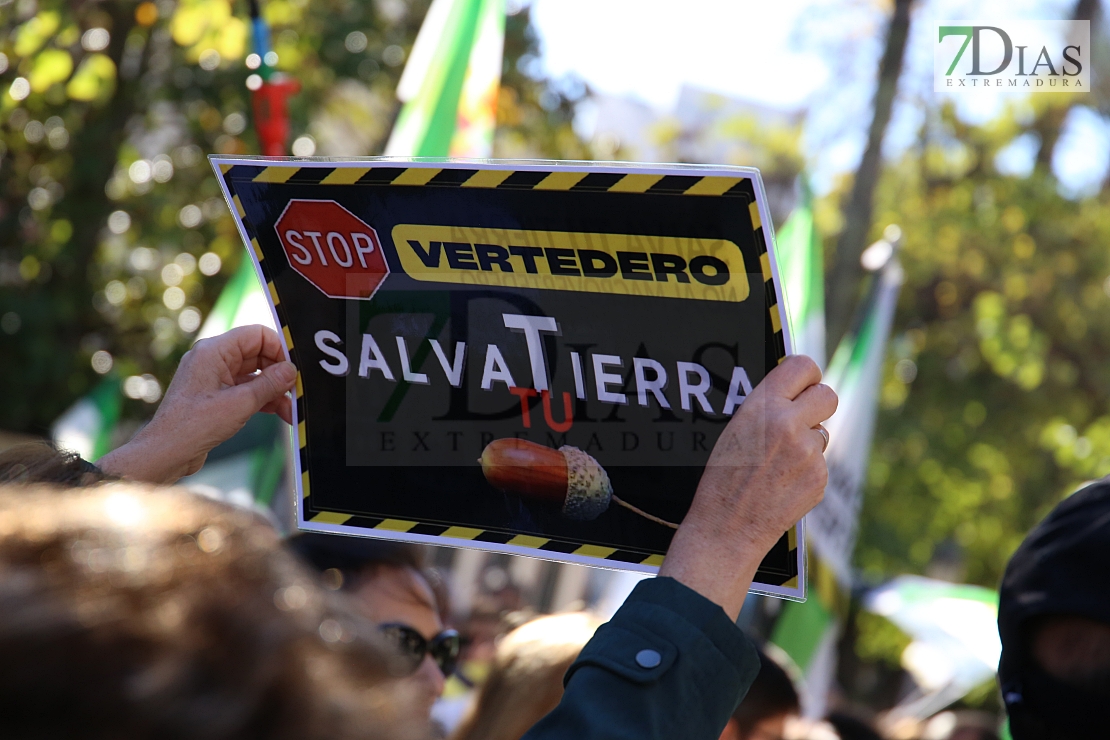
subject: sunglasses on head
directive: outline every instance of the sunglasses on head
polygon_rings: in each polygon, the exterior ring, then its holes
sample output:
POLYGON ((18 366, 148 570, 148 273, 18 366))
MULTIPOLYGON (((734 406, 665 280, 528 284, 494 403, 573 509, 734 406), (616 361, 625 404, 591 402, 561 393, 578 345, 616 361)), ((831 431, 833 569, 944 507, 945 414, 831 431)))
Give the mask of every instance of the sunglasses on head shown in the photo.
POLYGON ((417 671, 425 655, 430 655, 445 677, 449 677, 455 670, 460 652, 460 636, 456 630, 444 630, 430 640, 427 639, 416 630, 406 625, 392 623, 381 625, 380 630, 389 641, 397 646, 401 654, 410 661, 409 675, 417 671))

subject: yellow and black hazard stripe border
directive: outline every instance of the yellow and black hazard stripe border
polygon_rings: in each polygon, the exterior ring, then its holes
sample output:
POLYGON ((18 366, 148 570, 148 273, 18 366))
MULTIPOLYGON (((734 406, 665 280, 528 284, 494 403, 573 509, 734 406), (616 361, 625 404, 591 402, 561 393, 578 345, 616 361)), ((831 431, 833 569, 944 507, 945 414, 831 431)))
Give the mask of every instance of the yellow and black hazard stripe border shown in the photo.
MULTIPOLYGON (((276 184, 495 188, 517 190, 546 190, 730 197, 748 205, 763 276, 769 327, 773 335, 772 351, 778 363, 786 357, 785 342, 768 246, 751 178, 741 176, 626 173, 550 170, 469 169, 438 167, 409 167, 397 164, 340 167, 281 164, 270 165, 224 164, 219 165, 237 215, 262 274, 280 322, 286 345, 295 364, 299 364, 286 316, 258 241, 236 192, 236 183, 245 182, 276 184)), ((386 537, 420 536, 461 540, 492 549, 520 547, 548 553, 558 560, 560 555, 653 567, 661 565, 664 555, 544 537, 468 527, 321 510, 312 506, 307 447, 306 418, 302 380, 298 373, 296 395, 303 521, 310 524, 375 531, 386 537)), ((795 529, 788 532, 791 568, 788 572, 758 572, 755 586, 764 585, 796 590, 798 583, 798 553, 795 529)))

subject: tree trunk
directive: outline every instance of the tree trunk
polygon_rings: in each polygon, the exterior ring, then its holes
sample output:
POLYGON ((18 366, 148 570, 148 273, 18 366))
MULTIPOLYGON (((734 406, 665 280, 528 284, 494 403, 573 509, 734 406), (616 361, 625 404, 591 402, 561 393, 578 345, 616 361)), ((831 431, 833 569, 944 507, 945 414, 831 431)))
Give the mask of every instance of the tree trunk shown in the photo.
POLYGON ((914 0, 895 0, 894 12, 888 29, 884 53, 880 64, 878 85, 874 96, 873 115, 866 147, 844 210, 845 226, 837 242, 833 265, 827 276, 827 344, 830 356, 847 327, 858 298, 862 269, 859 258, 866 246, 872 219, 873 195, 880 171, 883 138, 891 116, 910 26, 910 13, 914 0))
POLYGON ((104 191, 116 165, 118 152, 126 137, 126 123, 136 111, 139 87, 138 74, 128 78, 121 74, 126 41, 135 24, 133 4, 109 2, 102 7, 111 16, 111 42, 106 51, 117 68, 116 89, 111 99, 103 105, 91 104, 79 129, 75 131, 69 150, 74 159, 64 195, 51 216, 69 220, 74 230, 62 259, 54 260, 52 277, 46 285, 27 287, 33 294, 26 300, 27 330, 38 336, 33 350, 22 347, 13 358, 13 366, 36 368, 38 373, 24 373, 17 386, 33 403, 22 404, 25 414, 5 415, 5 423, 23 431, 46 435, 51 421, 88 387, 84 379, 92 376, 86 356, 79 351, 82 337, 105 326, 91 304, 95 286, 91 276, 102 229, 115 206, 104 191))
MULTIPOLYGON (((1038 114, 1031 127, 1040 139, 1040 145, 1035 162, 1035 167, 1047 170, 1051 168, 1054 152, 1068 114, 1073 106, 1083 101, 1088 96, 1065 95, 1059 105, 1046 107, 1038 114)), ((1092 46, 1096 37, 1100 32, 1097 22, 1100 12, 1100 0, 1078 0, 1072 15, 1073 20, 1090 20, 1092 46)))

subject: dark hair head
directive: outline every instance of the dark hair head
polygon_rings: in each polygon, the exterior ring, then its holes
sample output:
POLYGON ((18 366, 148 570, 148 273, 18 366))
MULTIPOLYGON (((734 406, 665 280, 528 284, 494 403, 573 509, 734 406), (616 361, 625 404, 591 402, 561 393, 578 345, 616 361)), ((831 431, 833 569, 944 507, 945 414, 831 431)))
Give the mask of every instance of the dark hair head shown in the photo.
POLYGON ((873 728, 871 724, 852 714, 845 712, 834 711, 829 713, 825 719, 834 729, 841 740, 883 740, 882 736, 873 728))
POLYGON ((330 585, 351 584, 360 577, 372 575, 375 570, 382 567, 407 568, 423 573, 425 560, 423 548, 413 544, 340 535, 313 533, 299 533, 287 540, 288 546, 307 563, 321 573, 329 574, 329 571, 337 571, 341 576, 338 582, 330 585))
POLYGON ((77 491, 41 486, 0 487, 0 729, 0 736, 33 740, 62 737, 84 740, 171 738, 175 740, 408 738, 425 736, 405 683, 393 680, 396 656, 382 643, 377 630, 348 604, 345 597, 320 587, 318 576, 285 551, 277 534, 257 516, 180 490, 115 483, 77 491))
POLYGON ((748 692, 733 714, 742 736, 747 736, 757 724, 764 720, 781 715, 799 713, 800 706, 798 694, 789 676, 776 662, 760 650, 759 655, 761 663, 760 669, 748 692))
POLYGON ((71 451, 58 449, 54 444, 46 441, 19 444, 0 452, 0 484, 16 483, 20 484, 45 483, 68 487, 88 486, 111 479, 98 468, 71 451))
POLYGON ((1051 676, 1033 658, 1031 648, 1035 630, 1052 617, 1071 615, 1110 625, 1110 591, 1105 587, 1110 580, 1110 480, 1091 484, 1060 503, 1029 534, 1008 563, 1001 585, 998 622, 1002 646, 999 679, 1015 740, 1038 737, 1057 737, 1046 732, 1059 732, 1061 737, 1079 737, 1103 734, 1101 716, 1088 710, 1103 703, 1109 698, 1063 682, 1051 676))

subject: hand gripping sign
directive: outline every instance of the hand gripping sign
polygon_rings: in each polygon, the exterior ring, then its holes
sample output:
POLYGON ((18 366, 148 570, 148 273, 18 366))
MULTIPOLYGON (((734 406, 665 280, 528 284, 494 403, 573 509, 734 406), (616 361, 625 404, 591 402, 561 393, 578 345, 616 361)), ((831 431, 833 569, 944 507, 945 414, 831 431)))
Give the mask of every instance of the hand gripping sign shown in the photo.
MULTIPOLYGON (((716 438, 751 390, 789 351, 761 181, 755 169, 717 167, 373 160, 348 161, 212 158, 300 376, 294 414, 299 528, 467 547, 654 573, 689 505, 716 438)), ((756 576, 755 590, 791 598, 804 596, 804 544, 796 526, 769 553, 756 576)))

